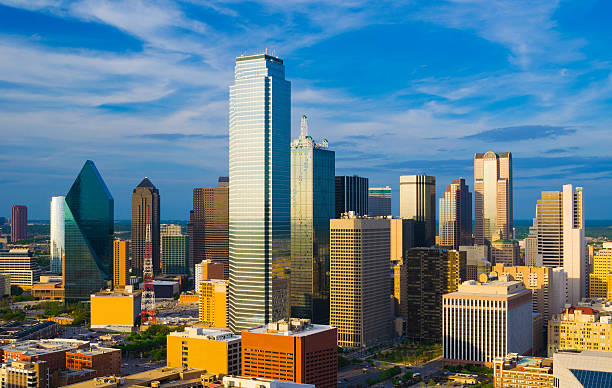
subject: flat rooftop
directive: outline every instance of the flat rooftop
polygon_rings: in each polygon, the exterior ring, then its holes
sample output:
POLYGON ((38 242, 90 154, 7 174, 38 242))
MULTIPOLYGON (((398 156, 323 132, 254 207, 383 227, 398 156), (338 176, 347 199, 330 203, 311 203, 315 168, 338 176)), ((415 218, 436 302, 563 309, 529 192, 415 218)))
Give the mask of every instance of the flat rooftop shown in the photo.
POLYGON ((174 381, 181 380, 181 381, 199 378, 204 372, 204 370, 198 369, 186 369, 178 368, 165 367, 122 377, 113 377, 113 376, 97 378, 74 384, 66 386, 74 388, 93 388, 128 387, 148 387, 152 381, 158 381, 162 383, 174 380, 174 381), (181 372, 183 375, 183 379, 181 379, 181 372), (120 378, 123 382, 120 385, 120 378))
POLYGON ((522 281, 508 280, 495 280, 484 283, 480 283, 471 279, 459 285, 458 291, 446 295, 459 296, 500 297, 507 297, 527 291, 531 292, 530 290, 526 289, 522 281))
POLYGON ((266 325, 261 326, 245 330, 243 332, 263 334, 283 336, 288 336, 301 337, 323 332, 331 329, 334 327, 327 325, 313 324, 308 320, 302 320, 292 319, 288 321, 284 321, 272 322, 266 325))
POLYGON ((64 351, 69 351, 85 345, 89 344, 89 341, 76 340, 72 339, 44 339, 40 340, 29 340, 15 343, 0 347, 5 351, 18 352, 25 355, 34 356, 64 351))
POLYGON ((191 326, 193 327, 188 327, 182 332, 173 332, 169 334, 169 336, 185 338, 192 338, 205 339, 215 341, 220 341, 227 342, 241 339, 240 335, 237 335, 226 329, 191 326))
POLYGON ((89 347, 91 348, 86 348, 78 349, 68 352, 72 354, 76 353, 80 354, 93 356, 98 355, 115 352, 120 352, 120 349, 109 348, 103 347, 89 347))

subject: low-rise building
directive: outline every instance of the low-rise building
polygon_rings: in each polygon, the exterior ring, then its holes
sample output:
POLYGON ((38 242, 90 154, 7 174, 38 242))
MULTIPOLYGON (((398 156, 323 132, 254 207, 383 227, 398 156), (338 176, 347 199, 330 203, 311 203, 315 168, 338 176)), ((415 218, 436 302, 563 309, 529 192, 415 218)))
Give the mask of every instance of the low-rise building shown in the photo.
POLYGON ((69 339, 57 339, 30 340, 11 344, 2 347, 3 359, 5 362, 9 360, 33 362, 42 361, 46 361, 46 366, 51 373, 62 369, 66 369, 66 353, 78 349, 89 347, 89 342, 69 339))
POLYGON ((296 383, 292 382, 259 378, 236 376, 225 376, 222 381, 224 387, 229 388, 315 388, 315 385, 311 384, 296 383))
POLYGON ((63 301, 65 296, 65 290, 61 282, 38 282, 33 285, 31 291, 32 297, 44 300, 63 301))
POLYGON ((553 358, 554 368, 555 388, 571 388, 612 387, 612 352, 594 351, 585 350, 583 351, 560 351, 555 353, 553 358))
POLYGON ((192 368, 201 369, 216 375, 239 375, 241 371, 241 337, 226 330, 212 329, 197 327, 188 327, 182 332, 172 332, 167 337, 167 366, 172 367, 192 368))
POLYGON ((464 364, 468 363, 483 364, 490 367, 496 357, 502 357, 509 353, 528 354, 533 348, 533 324, 531 290, 526 289, 522 282, 513 280, 511 276, 506 275, 483 283, 468 281, 461 284, 458 291, 443 296, 443 358, 445 364, 464 364))
POLYGON ((318 388, 337 388, 337 330, 333 326, 313 324, 307 319, 292 319, 274 322, 255 328, 242 331, 242 373, 246 376, 288 381, 299 383, 313 384, 318 388))
POLYGON ((135 325, 139 321, 141 310, 141 291, 130 292, 126 290, 116 290, 114 291, 106 291, 91 295, 90 301, 91 315, 91 328, 96 329, 103 329, 128 332, 132 330, 135 325))
POLYGON ((88 347, 90 348, 77 349, 66 353, 66 368, 71 369, 82 370, 87 369, 96 371, 96 377, 101 377, 111 375, 119 375, 121 372, 121 350, 119 349, 99 347, 88 347))
POLYGON ((175 281, 163 280, 157 280, 157 279, 153 281, 155 299, 172 299, 176 295, 180 294, 180 286, 179 282, 175 281))
POLYGON ((49 388, 53 386, 50 380, 49 371, 44 361, 33 362, 8 360, 0 366, 0 386, 5 387, 49 388))
POLYGON ((33 340, 56 337, 59 333, 59 326, 56 322, 28 320, 29 321, 16 321, 1 323, 0 326, 0 344, 8 344, 28 340, 33 340))
POLYGON ((200 369, 175 368, 171 367, 160 368, 125 376, 110 376, 100 377, 67 386, 73 388, 137 388, 150 387, 154 386, 160 388, 187 388, 202 387, 202 381, 201 376, 206 372, 200 369))
POLYGON ((514 352, 503 357, 498 357, 493 361, 494 377, 494 388, 520 387, 529 388, 554 388, 553 363, 553 358, 546 358, 522 356, 514 352))
POLYGON ((552 356, 555 351, 571 349, 580 350, 612 351, 612 313, 606 312, 601 312, 589 307, 572 306, 560 314, 558 314, 548 321, 548 356, 552 356))

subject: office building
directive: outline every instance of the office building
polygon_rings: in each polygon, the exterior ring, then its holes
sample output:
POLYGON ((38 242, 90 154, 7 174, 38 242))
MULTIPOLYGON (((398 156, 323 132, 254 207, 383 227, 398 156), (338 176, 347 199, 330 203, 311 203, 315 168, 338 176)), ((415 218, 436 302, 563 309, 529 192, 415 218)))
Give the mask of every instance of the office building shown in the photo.
POLYGON ((154 272, 159 274, 160 270, 160 198, 159 191, 146 176, 133 191, 132 197, 131 238, 132 259, 131 263, 133 272, 139 276, 142 275, 144 267, 144 260, 147 254, 150 254, 152 259, 154 272), (146 253, 149 248, 151 253, 146 253), (150 248, 146 245, 150 243, 150 248))
POLYGON ((520 264, 520 248, 517 240, 506 240, 498 239, 491 242, 490 251, 491 260, 493 264, 502 264, 508 266, 515 266, 520 264))
POLYGON ((222 381, 225 388, 235 387, 238 388, 315 388, 314 384, 307 384, 295 383, 286 381, 247 377, 225 376, 222 381))
POLYGON ((119 349, 100 347, 89 347, 87 348, 75 349, 66 352, 66 368, 80 371, 86 369, 95 370, 97 378, 111 375, 121 375, 121 350, 119 349))
POLYGON ((91 328, 96 329, 104 329, 123 332, 131 332, 136 324, 140 322, 141 306, 141 291, 136 291, 130 292, 127 290, 116 290, 111 292, 105 291, 90 295, 91 328))
POLYGON ((606 242, 600 250, 595 254, 593 262, 593 273, 588 276, 590 276, 589 297, 594 298, 612 298, 612 243, 606 242))
POLYGON ((54 338, 54 339, 29 340, 15 343, 8 345, 2 347, 3 357, 4 362, 11 360, 15 361, 36 362, 44 361, 50 373, 66 368, 66 353, 76 350, 89 347, 89 342, 79 340, 54 338))
POLYGON ((509 275, 517 281, 522 281, 525 287, 532 291, 532 302, 533 312, 540 313, 546 322, 556 314, 560 313, 564 307, 566 302, 565 295, 567 284, 566 277, 557 273, 554 269, 546 267, 518 266, 507 266, 503 264, 497 264, 492 268, 491 277, 498 277, 504 275, 509 275))
POLYGON ((292 319, 269 323, 263 326, 242 331, 242 373, 247 376, 277 380, 283 380, 298 383, 312 384, 319 388, 337 388, 337 361, 336 328, 330 326, 313 324, 308 319, 292 319))
POLYGON ((229 277, 229 177, 219 177, 217 187, 203 188, 195 188, 193 191, 193 214, 190 221, 191 231, 190 239, 194 240, 190 242, 192 251, 192 262, 190 262, 190 269, 201 260, 206 259, 221 263, 224 267, 225 279, 229 277))
POLYGON ((130 267, 129 258, 129 241, 115 239, 113 242, 113 288, 117 289, 122 288, 129 284, 129 265, 130 267))
POLYGON ((291 109, 290 82, 285 80, 285 69, 281 59, 266 54, 237 57, 234 83, 230 88, 229 141, 229 237, 230 268, 229 277, 229 327, 234 332, 289 317, 290 228, 290 155, 291 109))
POLYGON ((90 295, 104 288, 108 288, 112 278, 113 249, 114 211, 114 201, 99 172, 92 161, 87 160, 65 198, 65 250, 62 274, 66 300, 72 301, 89 299, 90 295))
POLYGON ((612 351, 612 313, 608 312, 601 312, 590 307, 572 306, 563 312, 552 317, 548 322, 548 356, 552 356, 555 351, 572 349, 585 350, 612 351))
POLYGON ((27 224, 27 207, 23 205, 13 205, 11 208, 11 242, 15 242, 27 239, 28 235, 27 224))
POLYGON ((351 211, 356 215, 363 216, 368 214, 368 194, 369 182, 368 178, 356 176, 335 176, 335 218, 337 219, 341 218, 343 214, 351 211))
POLYGON ((186 235, 172 235, 161 237, 161 245, 162 243, 161 252, 161 269, 163 274, 188 274, 189 272, 188 264, 189 246, 189 237, 186 235))
POLYGON ((44 388, 50 388, 52 387, 48 369, 44 361, 37 362, 17 361, 8 360, 0 366, 0 384, 4 387, 21 387, 44 388))
POLYGON ((199 301, 199 318, 200 324, 206 327, 227 328, 227 295, 228 281, 223 279, 213 279, 200 282, 199 301))
POLYGON ((162 236, 182 235, 182 229, 181 225, 175 224, 160 224, 160 240, 162 236))
POLYGON ((32 253, 28 248, 14 248, 9 250, 0 250, 0 274, 6 276, 10 277, 10 284, 18 286, 22 288, 29 289, 40 279, 40 270, 37 265, 32 253))
POLYGON ((50 209, 50 270, 52 273, 61 274, 62 270, 62 264, 65 247, 65 236, 64 229, 65 231, 64 209, 65 197, 61 196, 56 196, 51 198, 50 209))
POLYGON ((400 309, 406 319, 406 338, 413 341, 439 341, 442 331, 442 295, 457 291, 460 281, 460 275, 465 273, 465 266, 466 256, 465 252, 444 250, 433 248, 412 248, 406 252, 402 269, 405 275, 405 292, 401 297, 400 309))
POLYGON ((581 351, 570 350, 556 352, 553 357, 555 388, 577 388, 608 387, 612 386, 612 352, 594 351, 585 350, 581 351))
POLYGON ((400 177, 400 217, 406 219, 412 219, 416 222, 414 231, 415 235, 414 245, 417 247, 430 247, 435 244, 436 226, 436 202, 435 177, 424 175, 405 175, 400 177))
POLYGON ((489 244, 498 233, 504 240, 513 238, 513 188, 512 165, 512 156, 511 152, 500 153, 488 152, 475 154, 474 161, 474 207, 475 223, 474 236, 476 245, 482 245, 489 244))
POLYGON ((327 139, 317 143, 309 136, 306 116, 302 116, 301 135, 291 143, 291 290, 291 316, 297 318, 307 318, 316 323, 329 323, 329 221, 334 217, 335 183, 335 152, 328 149, 327 139))
POLYGON ((537 229, 538 256, 541 256, 543 266, 552 267, 563 267, 568 277, 568 293, 569 303, 576 304, 586 295, 586 284, 589 280, 586 273, 586 264, 587 258, 584 231, 583 190, 580 186, 574 189, 572 185, 563 185, 563 191, 544 191, 536 206, 536 217, 534 225, 537 229))
POLYGON ((478 280, 480 275, 483 273, 487 274, 490 272, 491 264, 488 260, 489 254, 489 247, 486 245, 471 245, 469 246, 460 246, 458 250, 466 252, 466 280, 478 280))
POLYGON ((211 260, 204 260, 199 263, 195 265, 195 276, 194 280, 195 286, 195 291, 198 295, 200 291, 200 284, 202 281, 216 279, 224 279, 225 277, 224 270, 225 268, 223 264, 218 262, 214 262, 211 260))
POLYGON ((234 375, 241 375, 241 337, 226 330, 218 330, 199 327, 188 327, 182 332, 172 332, 167 337, 167 367, 202 369, 217 376, 234 375))
POLYGON ((389 293, 390 223, 388 219, 359 218, 354 216, 331 220, 330 229, 331 274, 330 315, 330 324, 338 330, 338 346, 349 348, 369 347, 389 340, 391 335, 391 303, 389 293))
POLYGON ((404 265, 404 259, 409 249, 413 248, 414 230, 414 220, 402 219, 389 219, 390 227, 390 253, 391 265, 393 276, 393 294, 394 312, 396 316, 407 317, 406 302, 406 273, 404 265))
POLYGON ((371 217, 388 216, 392 215, 391 209, 392 191, 388 185, 384 187, 368 188, 368 215, 371 217))
POLYGON ((462 282, 457 292, 443 295, 443 359, 445 364, 482 364, 491 368, 496 357, 505 357, 508 353, 527 354, 532 350, 533 323, 531 290, 526 289, 521 281, 515 281, 507 276, 501 276, 496 280, 480 283, 473 281, 462 282))
POLYGON ((467 246, 472 245, 473 240, 472 235, 472 195, 463 178, 453 180, 451 184, 447 186, 445 191, 439 201, 439 241, 438 245, 445 248, 458 250, 460 246, 467 246))
POLYGON ((494 380, 493 388, 521 387, 528 388, 554 388, 553 363, 553 358, 547 358, 522 356, 512 352, 504 357, 498 357, 493 361, 494 380))

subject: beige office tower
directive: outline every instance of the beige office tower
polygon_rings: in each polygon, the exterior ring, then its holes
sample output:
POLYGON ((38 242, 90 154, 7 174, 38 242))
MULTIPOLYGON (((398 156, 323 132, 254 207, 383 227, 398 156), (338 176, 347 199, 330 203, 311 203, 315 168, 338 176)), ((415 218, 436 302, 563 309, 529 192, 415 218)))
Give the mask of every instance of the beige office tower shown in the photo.
POLYGON ((608 242, 603 244, 603 248, 598 251, 593 260, 593 272, 590 276, 590 284, 589 289, 591 298, 601 298, 612 299, 612 243, 608 242))
POLYGON ((477 153, 474 159, 475 228, 474 233, 476 246, 491 242, 494 235, 500 233, 502 239, 512 239, 513 225, 513 189, 512 166, 512 156, 511 152, 500 153, 488 152, 483 154, 477 153))
POLYGON ((405 175, 400 177, 400 217, 404 219, 413 219, 415 222, 414 237, 415 236, 414 246, 418 247, 429 247, 435 244, 436 203, 435 184, 435 177, 424 175, 405 175))
POLYGON ((413 247, 413 236, 414 220, 402 219, 389 219, 390 227, 390 253, 391 265, 393 276, 393 285, 394 307, 395 315, 405 317, 407 316, 405 295, 406 285, 406 272, 404 269, 404 259, 409 249, 413 247))
POLYGON ((390 224, 389 219, 353 218, 331 219, 330 227, 330 324, 337 328, 338 346, 349 348, 369 347, 389 340, 392 332, 391 324, 392 319, 389 290, 390 224))
POLYGON ((491 270, 491 264, 488 260, 488 246, 484 245, 469 245, 467 246, 460 246, 458 250, 466 252, 466 277, 462 281, 471 280, 477 280, 482 273, 488 274, 491 270))
POLYGON ((482 364, 491 367, 495 358, 505 356, 509 353, 527 354, 532 350, 533 319, 531 290, 526 289, 522 283, 502 276, 498 280, 481 283, 474 281, 465 282, 460 285, 458 292, 450 293, 443 296, 443 364, 482 364))
POLYGON ((472 245, 472 195, 469 191, 469 187, 465 183, 465 179, 454 179, 451 184, 447 186, 445 191, 439 201, 439 238, 438 245, 445 248, 458 250, 460 245, 472 245))
POLYGON ((534 224, 537 228, 538 250, 538 255, 541 255, 543 266, 552 267, 563 267, 568 277, 568 303, 577 304, 586 294, 586 284, 588 280, 586 276, 586 262, 587 258, 584 231, 583 196, 583 190, 580 186, 574 189, 572 185, 563 185, 563 191, 544 191, 537 203, 534 224))
POLYGON ((543 266, 542 257, 538 252, 537 222, 537 218, 533 218, 533 225, 529 229, 529 233, 524 242, 525 246, 525 266, 535 266, 539 267, 543 266))
POLYGON ((567 277, 562 273, 558 273, 564 271, 560 268, 557 270, 546 267, 518 266, 506 266, 502 264, 496 264, 493 268, 491 274, 494 276, 511 275, 515 280, 523 282, 526 288, 532 290, 532 298, 533 312, 542 314, 545 321, 549 320, 552 316, 561 312, 565 305, 566 299, 565 295, 567 284, 567 277))
POLYGON ((491 243, 491 260, 493 264, 501 264, 505 265, 510 266, 518 265, 520 260, 520 249, 517 240, 497 240, 492 242, 491 243))

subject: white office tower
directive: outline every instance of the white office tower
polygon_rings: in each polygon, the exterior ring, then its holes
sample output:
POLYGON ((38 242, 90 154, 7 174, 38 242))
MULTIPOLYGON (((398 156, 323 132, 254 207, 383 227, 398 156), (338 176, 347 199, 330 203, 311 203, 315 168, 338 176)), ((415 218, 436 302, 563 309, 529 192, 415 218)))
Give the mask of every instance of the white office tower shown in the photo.
POLYGON ((586 296, 586 249, 584 231, 583 191, 581 187, 574 188, 571 184, 563 185, 563 191, 544 191, 537 203, 533 228, 537 229, 538 260, 540 257, 544 266, 556 268, 561 266, 567 274, 568 282, 568 299, 567 303, 576 304, 580 302, 581 298, 586 296))
POLYGON ((62 266, 65 247, 65 242, 64 203, 64 196, 56 196, 51 198, 50 209, 50 257, 51 255, 50 268, 51 272, 61 274, 62 272, 62 266))
POLYGON ((235 80, 230 88, 229 137, 229 249, 229 327, 233 333, 289 317, 290 229, 290 132, 291 90, 290 83, 285 78, 285 69, 281 59, 265 54, 236 57, 235 80))

